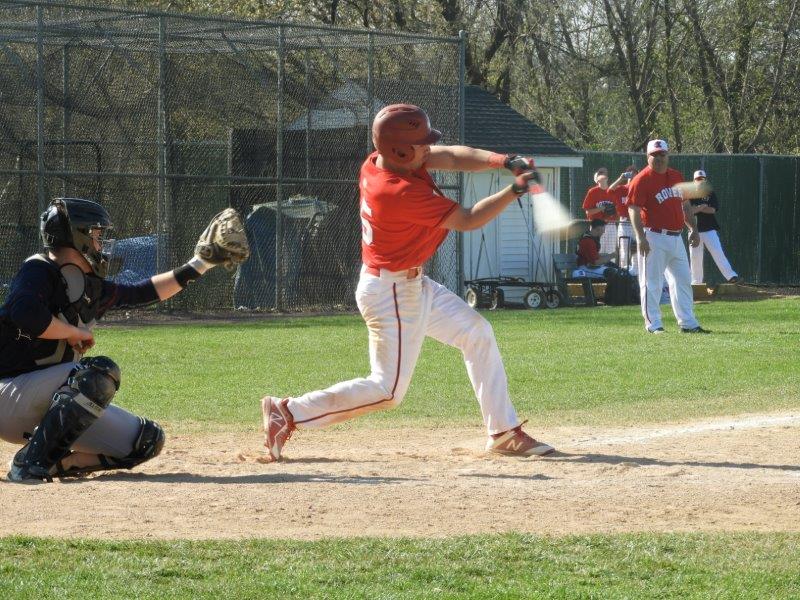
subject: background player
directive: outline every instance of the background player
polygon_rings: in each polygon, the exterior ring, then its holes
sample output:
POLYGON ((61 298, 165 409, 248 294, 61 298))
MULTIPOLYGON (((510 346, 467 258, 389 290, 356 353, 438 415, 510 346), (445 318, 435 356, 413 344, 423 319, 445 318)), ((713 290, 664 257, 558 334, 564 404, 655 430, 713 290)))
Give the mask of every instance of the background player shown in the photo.
POLYGON ((641 304, 647 330, 652 333, 663 333, 660 305, 664 276, 666 274, 672 308, 682 332, 689 333, 710 333, 699 325, 693 310, 693 294, 690 270, 686 250, 681 235, 685 223, 689 228, 689 243, 696 246, 699 242, 695 218, 691 213, 681 191, 673 186, 682 182, 683 178, 679 171, 669 168, 668 146, 664 140, 655 139, 648 142, 647 151, 648 165, 634 177, 629 186, 628 204, 630 219, 636 235, 638 248, 641 255, 640 262, 641 273, 639 277, 641 304))
MULTIPOLYGON (((609 189, 608 168, 600 167, 594 174, 593 179, 596 185, 588 189, 582 205, 588 220, 602 219, 608 223, 617 221, 617 193, 612 193, 609 189)), ((609 254, 617 252, 617 244, 616 231, 614 227, 606 227, 601 240, 600 252, 609 254)))
MULTIPOLYGON (((692 284, 699 284, 704 282, 704 246, 708 248, 711 255, 724 278, 730 283, 738 282, 738 275, 732 267, 725 254, 721 244, 718 232, 720 228, 715 215, 719 208, 716 192, 712 191, 709 195, 703 198, 691 200, 692 211, 696 217, 700 241, 699 245, 690 247, 690 254, 692 278, 692 284)), ((694 171, 693 180, 697 182, 707 180, 706 172, 702 170, 694 171)))
POLYGON ((486 446, 490 452, 520 456, 543 455, 553 452, 553 448, 526 435, 510 400, 504 366, 490 324, 455 294, 422 274, 422 268, 451 230, 466 231, 480 228, 500 214, 506 206, 528 191, 529 180, 539 180, 531 160, 462 146, 430 146, 441 138, 441 133, 431 127, 427 114, 415 105, 399 104, 385 107, 374 118, 372 133, 376 150, 365 159, 360 172, 363 265, 356 293, 357 304, 369 330, 370 375, 291 398, 262 398, 265 444, 273 460, 279 459, 284 444, 295 427, 319 427, 398 405, 406 394, 425 336, 460 349, 489 434, 486 446), (443 195, 427 170, 477 171, 507 167, 517 175, 513 184, 465 209, 443 195))
POLYGON ((91 327, 110 309, 145 305, 170 298, 219 263, 235 264, 248 258, 248 246, 238 215, 231 208, 216 216, 201 237, 194 258, 179 268, 128 286, 107 281, 108 256, 102 252, 103 243, 112 227, 110 216, 100 204, 86 199, 57 198, 41 216, 40 230, 45 252, 27 258, 11 283, 5 303, 0 308, 0 439, 23 446, 13 458, 8 477, 9 481, 37 483, 55 477, 80 475, 99 470, 131 468, 158 455, 164 443, 164 432, 157 423, 110 404, 121 383, 120 367, 111 359, 103 356, 81 357, 95 343, 91 327))
POLYGON ((629 189, 628 184, 635 174, 635 167, 631 165, 613 182, 609 185, 609 189, 616 206, 618 219, 617 230, 617 245, 619 266, 623 269, 627 268, 631 275, 638 276, 639 270, 639 255, 636 250, 635 235, 629 217, 627 204, 629 189))
POLYGON ((617 257, 613 254, 606 254, 600 253, 600 240, 606 227, 606 222, 602 219, 593 219, 589 228, 579 239, 576 250, 576 269, 572 272, 573 277, 605 278, 609 269, 616 270, 617 265, 611 261, 617 257))

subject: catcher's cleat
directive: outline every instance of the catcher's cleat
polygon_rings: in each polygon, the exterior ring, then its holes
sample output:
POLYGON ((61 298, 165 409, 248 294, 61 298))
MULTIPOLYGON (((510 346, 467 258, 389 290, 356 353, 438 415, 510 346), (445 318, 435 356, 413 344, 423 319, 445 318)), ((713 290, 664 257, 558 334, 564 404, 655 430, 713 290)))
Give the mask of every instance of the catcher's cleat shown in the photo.
POLYGON ((510 456, 518 456, 522 457, 537 456, 545 456, 552 453, 556 450, 551 446, 543 442, 538 441, 525 433, 522 429, 524 422, 515 428, 501 434, 489 438, 486 445, 486 450, 490 452, 510 456))
POLYGON ((276 461, 280 459, 283 446, 289 439, 295 429, 294 420, 288 408, 288 398, 283 399, 267 396, 261 400, 265 438, 264 444, 268 451, 272 460, 276 461))
POLYGON ((699 326, 692 328, 682 328, 681 331, 682 333, 693 334, 710 334, 711 332, 710 330, 706 330, 699 326))
POLYGON ((48 474, 40 474, 35 472, 31 472, 26 460, 28 445, 26 443, 14 456, 9 464, 9 470, 7 474, 7 480, 14 483, 33 484, 37 484, 47 482, 52 482, 52 477, 48 474))

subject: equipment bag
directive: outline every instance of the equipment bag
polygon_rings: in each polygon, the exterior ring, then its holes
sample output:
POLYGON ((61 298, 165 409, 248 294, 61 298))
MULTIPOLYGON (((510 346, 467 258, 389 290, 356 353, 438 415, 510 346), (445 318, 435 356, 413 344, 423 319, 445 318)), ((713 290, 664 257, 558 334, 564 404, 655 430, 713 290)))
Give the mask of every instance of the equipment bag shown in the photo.
POLYGON ((632 275, 626 270, 609 269, 606 273, 606 279, 605 304, 610 305, 618 305, 639 304, 639 288, 638 279, 632 275))

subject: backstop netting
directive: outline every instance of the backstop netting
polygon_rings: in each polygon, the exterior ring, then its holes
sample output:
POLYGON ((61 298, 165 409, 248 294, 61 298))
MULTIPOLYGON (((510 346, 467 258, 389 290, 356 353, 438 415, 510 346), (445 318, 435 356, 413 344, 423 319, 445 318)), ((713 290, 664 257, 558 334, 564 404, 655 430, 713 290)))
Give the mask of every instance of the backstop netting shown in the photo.
MULTIPOLYGON (((245 217, 253 254, 235 274, 217 269, 171 301, 169 307, 195 311, 236 308, 288 311, 351 309, 360 265, 360 228, 357 178, 360 164, 372 149, 370 127, 374 114, 388 103, 407 102, 424 107, 448 144, 462 140, 463 68, 462 39, 110 9, 53 3, 1 0, 0 5, 0 220, 5 250, 0 256, 0 284, 6 286, 24 258, 39 250, 38 217, 54 196, 95 198, 110 211, 117 231, 111 270, 117 281, 134 281, 177 266, 190 257, 197 238, 212 215, 230 205, 245 217)), ((428 266, 428 274, 457 292, 459 285, 456 234, 451 235, 428 266)), ((446 194, 460 202, 460 179, 453 176, 438 178, 446 194)))

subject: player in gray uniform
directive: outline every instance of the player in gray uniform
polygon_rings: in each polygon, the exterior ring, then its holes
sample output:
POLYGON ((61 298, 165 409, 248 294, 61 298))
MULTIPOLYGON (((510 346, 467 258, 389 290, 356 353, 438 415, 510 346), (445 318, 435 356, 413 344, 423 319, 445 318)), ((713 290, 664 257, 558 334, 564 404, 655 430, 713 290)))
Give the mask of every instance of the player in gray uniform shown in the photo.
MULTIPOLYGON (((92 327, 109 309, 142 306, 170 298, 215 265, 231 259, 216 250, 213 244, 202 244, 218 232, 219 213, 199 241, 195 256, 181 267, 131 285, 116 284, 106 279, 109 257, 103 253, 103 244, 112 228, 110 216, 100 204, 86 199, 62 198, 54 200, 41 217, 40 230, 45 252, 27 258, 11 283, 5 302, 0 309, 0 439, 23 446, 12 459, 7 478, 13 482, 34 483, 66 476, 77 476, 100 470, 131 468, 158 455, 164 445, 165 435, 159 424, 110 404, 121 383, 121 369, 112 359, 102 356, 83 357, 94 344, 92 327)), ((239 236, 245 236, 238 220, 239 236)))

